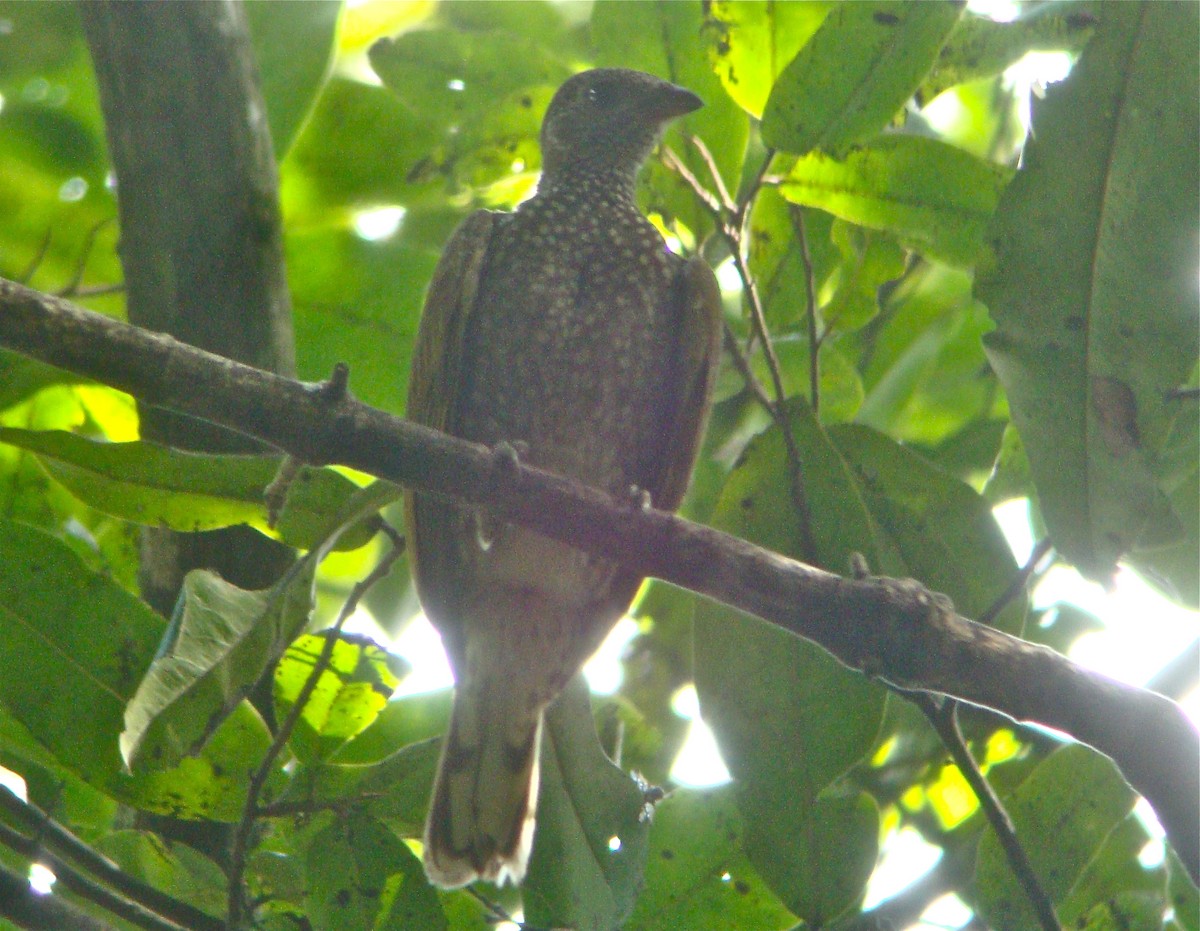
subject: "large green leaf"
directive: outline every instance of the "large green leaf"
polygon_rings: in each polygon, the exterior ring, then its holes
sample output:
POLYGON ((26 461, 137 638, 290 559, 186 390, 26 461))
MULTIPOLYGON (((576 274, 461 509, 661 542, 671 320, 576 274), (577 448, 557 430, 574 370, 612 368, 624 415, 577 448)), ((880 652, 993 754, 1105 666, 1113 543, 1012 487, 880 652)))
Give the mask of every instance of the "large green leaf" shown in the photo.
POLYGON ((655 807, 650 835, 649 869, 633 915, 624 927, 625 931, 673 931, 678 928, 736 928, 740 931, 774 931, 793 927, 795 920, 755 873, 741 847, 743 824, 731 786, 710 790, 677 790, 655 807))
POLYGON ((95 849, 120 867, 123 873, 204 911, 217 918, 224 915, 228 896, 226 877, 218 864, 186 844, 169 842, 148 831, 120 830, 105 835, 97 841, 95 849))
POLYGON ((243 700, 271 662, 304 627, 311 611, 314 561, 307 558, 298 563, 275 588, 259 592, 239 589, 208 570, 192 570, 185 579, 169 636, 128 705, 121 740, 121 754, 132 771, 168 768, 197 751, 212 734, 212 729, 243 700))
MULTIPOLYGON (((985 339, 989 356, 1008 394, 1014 421, 1022 435, 1048 529, 1058 550, 1092 578, 1108 579, 1116 561, 1150 533, 1162 544, 1171 513, 1157 482, 1158 459, 1178 407, 1163 401, 1163 389, 1184 383, 1195 364, 1198 305, 1195 281, 1196 212, 1182 207, 1200 198, 1200 121, 1191 84, 1180 77, 1200 70, 1200 13, 1194 4, 1122 3, 1086 7, 1098 22, 1096 33, 1070 76, 1034 105, 1034 133, 1021 170, 1003 198, 992 232, 993 256, 980 283, 979 294, 990 307, 998 328, 985 339)), ((1196 515, 1180 515, 1191 525, 1196 515)))
POLYGON ((1012 172, 938 140, 921 136, 898 134, 880 137, 853 149, 840 158, 814 151, 798 160, 779 187, 783 196, 792 202, 820 208, 850 222, 895 234, 901 243, 918 252, 954 265, 970 265, 982 246, 984 232, 1012 172))
MULTIPOLYGON (((102 443, 63 431, 32 431, 0 427, 0 440, 35 453, 46 471, 79 499, 101 511, 140 524, 191 532, 246 523, 266 531, 268 520, 264 492, 279 471, 282 457, 203 454, 181 451, 148 442, 102 443)), ((351 481, 331 470, 303 467, 289 487, 286 504, 278 525, 279 536, 286 542, 306 550, 318 544, 330 520, 358 489, 351 481)), ((349 550, 365 544, 374 534, 374 528, 364 521, 340 537, 338 547, 349 550)))
MULTIPOLYGON (((1087 748, 1076 745, 1061 748, 1044 760, 1015 792, 1003 802, 1028 855, 1032 867, 1049 897, 1058 904, 1064 900, 1113 829, 1128 815, 1135 797, 1111 761, 1087 748)), ((987 831, 980 843, 975 878, 978 908, 990 925, 1000 931, 1024 931, 1039 924, 1027 897, 1017 881, 993 831, 987 831)))
MULTIPOLYGON (((933 589, 948 594, 960 612, 978 618, 1007 590, 1018 568, 988 501, 965 483, 935 467, 915 453, 886 436, 860 425, 840 425, 830 429, 830 438, 852 470, 869 511, 905 563, 907 573, 933 589)), ((992 624, 1017 635, 1023 627, 1027 605, 1023 597, 1010 600, 992 624)))
MULTIPOLYGON (((695 625, 695 676, 703 717, 713 728, 723 756, 738 785, 738 801, 745 823, 745 849, 765 882, 789 909, 807 920, 828 921, 853 903, 874 864, 877 825, 874 810, 858 799, 818 802, 817 795, 871 750, 878 731, 885 699, 881 687, 848 670, 817 646, 770 625, 708 601, 698 604, 695 625)), ((713 516, 713 525, 771 549, 838 569, 848 566, 852 552, 863 552, 873 564, 893 565, 888 554, 878 550, 873 525, 848 468, 805 406, 797 405, 791 421, 803 469, 811 539, 816 552, 804 554, 802 526, 792 496, 782 438, 775 427, 750 444, 729 477, 713 516)))
POLYGON ((769 145, 802 155, 818 148, 834 154, 883 130, 911 97, 933 65, 945 41, 962 13, 962 3, 883 0, 879 2, 844 3, 837 5, 776 81, 763 113, 762 136, 769 145))
POLYGON ((181 817, 235 819, 240 816, 248 774, 270 743, 266 727, 249 706, 241 706, 219 727, 205 750, 171 770, 131 778, 125 771, 117 745, 125 708, 164 631, 161 618, 105 576, 91 572, 67 546, 45 533, 15 522, 0 519, 0 667, 22 673, 0 676, 0 703, 53 758, 53 762, 114 797, 140 808, 181 817))
POLYGON ((351 369, 351 383, 355 396, 368 403, 397 414, 403 411, 411 351, 421 311, 423 292, 431 278, 437 257, 433 252, 410 248, 405 241, 407 228, 387 242, 366 242, 345 228, 316 230, 289 237, 287 254, 295 306, 298 372, 301 378, 325 379, 336 363, 347 362, 351 369))
POLYGON ((436 894, 424 880, 420 863, 404 843, 380 822, 358 813, 338 821, 313 837, 306 858, 308 914, 315 926, 327 931, 401 931, 418 928, 436 931, 448 927, 436 894))
POLYGON ((644 793, 632 777, 610 761, 599 744, 585 682, 578 675, 547 712, 542 744, 537 824, 528 875, 523 888, 527 920, 536 926, 569 927, 582 931, 609 931, 620 927, 631 912, 642 884, 647 855, 649 823, 644 814, 644 793))
POLYGON ((240 706, 250 690, 308 624, 312 612, 314 578, 317 566, 335 544, 340 532, 395 497, 398 489, 383 482, 359 490, 328 523, 327 535, 270 589, 255 592, 237 588, 209 570, 194 570, 186 576, 166 638, 125 710, 125 726, 120 739, 121 753, 130 769, 149 772, 169 766, 203 747, 223 719, 240 706))
MULTIPOLYGON (((388 653, 366 637, 341 633, 329 661, 304 707, 291 740, 291 747, 304 759, 326 757, 370 726, 378 717, 408 666, 403 660, 388 653)), ((287 714, 311 675, 331 633, 301 636, 291 643, 274 672, 274 695, 280 721, 287 714)))
POLYGON ((716 0, 704 5, 704 32, 709 57, 717 74, 730 97, 756 118, 760 118, 776 79, 818 28, 833 4, 823 2, 777 3, 772 0, 716 0))

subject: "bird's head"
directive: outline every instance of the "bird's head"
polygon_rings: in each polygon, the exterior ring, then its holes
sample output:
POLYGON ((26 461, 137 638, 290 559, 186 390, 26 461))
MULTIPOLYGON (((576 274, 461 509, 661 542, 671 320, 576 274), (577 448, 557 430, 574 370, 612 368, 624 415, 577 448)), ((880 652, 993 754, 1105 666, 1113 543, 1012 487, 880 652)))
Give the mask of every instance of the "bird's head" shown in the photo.
POLYGON ((541 138, 544 174, 552 177, 573 172, 625 174, 632 178, 658 141, 667 122, 703 106, 701 99, 688 90, 648 74, 625 69, 603 68, 582 72, 567 80, 555 94, 543 119, 541 138))

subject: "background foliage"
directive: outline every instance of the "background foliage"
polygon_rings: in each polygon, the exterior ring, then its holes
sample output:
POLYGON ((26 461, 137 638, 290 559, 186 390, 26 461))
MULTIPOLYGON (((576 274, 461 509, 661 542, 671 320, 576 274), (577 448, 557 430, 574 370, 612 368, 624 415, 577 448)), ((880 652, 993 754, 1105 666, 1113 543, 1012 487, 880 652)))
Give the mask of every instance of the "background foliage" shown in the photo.
MULTIPOLYGON (((1196 387, 1197 6, 1160 3, 1033 6, 1011 24, 934 3, 444 3, 249 5, 248 10, 279 167, 300 377, 317 380, 346 360, 358 398, 400 414, 422 295, 447 234, 472 208, 514 206, 537 182, 539 119, 558 82, 586 65, 635 66, 697 91, 708 105, 673 128, 639 189, 643 205, 680 250, 700 250, 720 272, 730 329, 752 378, 725 359, 712 426, 684 513, 789 555, 844 573, 856 551, 880 574, 915 576, 978 618, 1007 590, 1017 569, 991 507, 1024 496, 1060 558, 1102 581, 1123 561, 1192 608, 1199 599, 1197 435, 1196 387), (1032 103, 1033 136, 1026 137, 1027 92, 1003 73, 1029 51, 1069 53, 1074 70, 1032 103)), ((275 811, 257 824, 244 872, 262 928, 477 928, 520 909, 531 926, 589 929, 855 927, 880 846, 909 828, 943 851, 936 871, 873 916, 902 928, 943 892, 956 892, 984 927, 1030 928, 1029 907, 946 752, 913 708, 805 641, 655 583, 642 595, 621 689, 594 707, 605 750, 621 747, 620 770, 606 759, 578 700, 553 715, 532 873, 523 891, 441 894, 427 887, 415 851, 449 695, 443 692, 385 701, 408 670, 369 640, 344 634, 264 792, 275 811), (674 790, 647 823, 630 769, 664 785, 688 727, 671 698, 692 682, 735 781, 723 788, 674 790)), ((348 588, 376 563, 384 546, 366 523, 331 536, 331 517, 369 513, 351 479, 326 469, 305 473, 277 531, 268 531, 262 495, 274 462, 175 453, 140 442, 130 398, 0 352, 0 766, 23 777, 30 798, 129 873, 217 918, 225 914, 225 865, 145 827, 144 813, 236 823, 272 732, 245 695, 273 658, 275 717, 290 710, 348 588), (275 590, 245 593, 205 573, 191 576, 165 646, 166 623, 136 598, 137 527, 208 528, 247 523, 309 553, 275 590)), ((60 3, 0 5, 0 273, 122 315, 115 203, 94 79, 74 7, 60 3)), ((980 713, 965 716, 969 743, 1010 810, 1065 925, 1090 928, 1200 928, 1195 889, 1171 859, 1145 868, 1137 858, 1148 839, 1127 788, 1106 759, 980 713)), ((1095 622, 1067 609, 1032 610, 1019 594, 992 621, 1061 650, 1095 622)), ((415 611, 405 572, 395 571, 365 599, 382 632, 400 631, 415 611)), ((0 863, 26 871, 28 859, 0 848, 0 863)))

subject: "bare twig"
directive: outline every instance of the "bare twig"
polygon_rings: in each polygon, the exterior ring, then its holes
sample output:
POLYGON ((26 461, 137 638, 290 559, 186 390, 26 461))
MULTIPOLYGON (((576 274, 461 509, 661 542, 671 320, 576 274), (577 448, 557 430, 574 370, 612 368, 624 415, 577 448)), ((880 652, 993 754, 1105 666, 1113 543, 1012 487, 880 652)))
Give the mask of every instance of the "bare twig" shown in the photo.
POLYGON ((60 863, 68 862, 93 875, 97 880, 132 902, 138 903, 150 911, 180 925, 202 931, 217 931, 221 926, 220 922, 203 912, 131 877, 111 861, 31 803, 23 801, 6 787, 0 787, 0 807, 10 818, 26 827, 42 847, 60 863))
POLYGON ((1052 901, 1042 886, 1016 833, 1015 827, 1003 805, 971 755, 958 725, 957 716, 957 703, 952 697, 940 700, 927 693, 916 693, 909 696, 932 724, 962 775, 976 796, 985 815, 994 830, 1012 870, 1034 909, 1043 931, 1063 931, 1055 911, 1052 901))
MULTIPOLYGON (((153 931, 187 931, 188 925, 169 920, 136 901, 118 894, 106 886, 86 876, 63 859, 48 851, 36 840, 28 838, 0 822, 0 844, 32 862, 42 863, 50 869, 63 887, 137 927, 153 931)), ((206 924, 196 924, 196 928, 213 927, 209 916, 203 916, 206 924)))
POLYGON ((234 835, 230 858, 228 899, 226 927, 231 931, 241 928, 245 906, 242 885, 250 833, 257 818, 263 813, 259 805, 259 799, 279 757, 285 748, 307 704, 332 660, 343 626, 367 591, 388 573, 404 551, 404 539, 385 523, 381 527, 391 538, 393 547, 366 578, 357 583, 344 603, 334 624, 325 632, 325 642, 310 672, 260 764, 250 778, 245 804, 234 835))
POLYGON ((1052 543, 1048 537, 1042 539, 1035 545, 1027 562, 1017 571, 1007 587, 978 619, 980 623, 991 625, 1004 608, 1024 591, 1030 579, 1043 559, 1052 550, 1052 543))
MULTIPOLYGON (((722 202, 702 185, 674 152, 665 147, 663 157, 669 168, 677 172, 693 191, 699 201, 707 206, 712 213, 716 228, 724 240, 733 260, 749 304, 752 330, 762 347, 774 393, 773 402, 752 382, 746 381, 756 399, 764 406, 782 435, 789 467, 791 495, 799 520, 802 553, 810 561, 817 557, 800 455, 785 405, 787 397, 780 364, 767 326, 764 305, 744 253, 743 229, 751 201, 747 199, 732 213, 722 207, 722 202)), ((769 152, 751 188, 757 191, 773 153, 769 152)), ((720 178, 716 166, 706 148, 701 145, 700 150, 715 178, 720 178)), ((750 373, 749 365, 739 364, 739 371, 750 373)), ((735 364, 739 363, 739 354, 734 354, 735 364)), ((731 202, 726 191, 724 197, 731 202)))
POLYGON ((810 350, 810 364, 809 368, 811 405, 815 414, 819 413, 820 403, 820 371, 819 362, 822 339, 818 337, 816 315, 815 276, 808 243, 803 208, 798 205, 792 205, 789 211, 800 252, 800 256, 805 275, 806 303, 806 321, 810 350))
POLYGON ((101 229, 113 222, 114 218, 109 217, 91 226, 86 235, 72 275, 68 281, 56 294, 61 297, 79 296, 79 287, 86 269, 87 263, 94 248, 96 239, 101 229))
POLYGON ((37 249, 33 257, 22 273, 16 276, 16 280, 24 284, 29 282, 40 266, 48 252, 52 239, 52 231, 47 229, 41 240, 37 249))

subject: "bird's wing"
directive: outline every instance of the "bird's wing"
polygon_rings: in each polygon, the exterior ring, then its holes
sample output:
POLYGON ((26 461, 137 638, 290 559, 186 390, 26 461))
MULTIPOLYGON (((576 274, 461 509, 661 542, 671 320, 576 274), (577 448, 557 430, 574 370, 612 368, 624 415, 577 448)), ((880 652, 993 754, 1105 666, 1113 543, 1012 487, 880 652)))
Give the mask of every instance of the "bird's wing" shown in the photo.
POLYGON ((680 274, 676 291, 680 335, 672 372, 673 403, 664 406, 664 444, 657 459, 658 471, 645 484, 655 507, 671 511, 677 508, 684 497, 702 439, 719 361, 722 330, 722 308, 720 292, 713 272, 699 256, 688 259, 680 274))
POLYGON ((436 268, 427 294, 412 357, 406 416, 411 420, 442 431, 452 429, 453 408, 461 383, 461 361, 463 336, 475 303, 477 292, 497 214, 482 209, 470 215, 458 227, 447 244, 436 268))
MULTIPOLYGON (((428 291, 413 352, 406 413, 409 420, 443 431, 455 433, 456 410, 463 383, 462 360, 464 333, 476 303, 478 288, 498 214, 478 210, 461 223, 447 244, 437 266, 428 291)), ((461 639, 456 628, 460 613, 452 602, 463 581, 459 549, 464 510, 449 503, 408 490, 405 494, 408 551, 424 609, 442 635, 453 663, 461 656, 461 639)))

